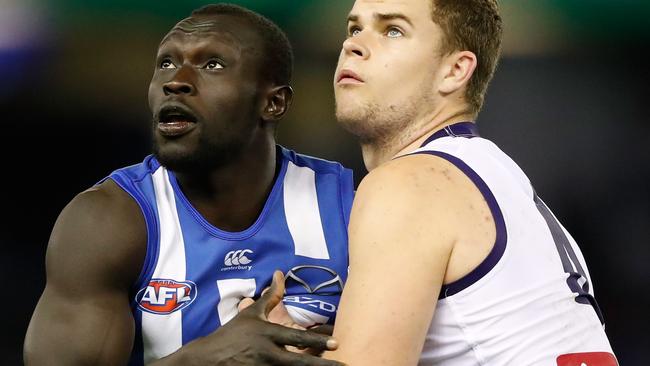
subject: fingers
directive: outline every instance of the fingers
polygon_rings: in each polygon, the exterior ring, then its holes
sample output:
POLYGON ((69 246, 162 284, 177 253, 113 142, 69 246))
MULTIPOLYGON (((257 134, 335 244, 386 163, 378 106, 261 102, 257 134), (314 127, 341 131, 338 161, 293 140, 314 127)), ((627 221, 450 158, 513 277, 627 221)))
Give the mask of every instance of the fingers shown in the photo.
POLYGON ((318 357, 306 354, 295 353, 278 350, 278 352, 274 354, 274 364, 278 365, 289 366, 344 366, 344 364, 338 361, 330 360, 323 359, 318 357))
POLYGON ((327 324, 324 324, 320 325, 309 328, 309 331, 312 332, 320 334, 327 335, 331 336, 333 334, 334 326, 332 325, 327 324))
POLYGON ((306 328, 301 326, 290 316, 289 311, 282 301, 268 314, 267 320, 273 323, 278 324, 297 329, 304 329, 306 328))
POLYGON ((255 303, 255 301, 251 298, 245 298, 241 300, 238 305, 238 311, 240 312, 247 308, 255 303))
MULTIPOLYGON (((334 326, 327 324, 323 324, 321 325, 315 326, 308 329, 309 332, 330 336, 333 334, 334 326)), ((316 356, 321 356, 325 350, 318 349, 312 348, 307 348, 302 352, 316 356)))
POLYGON ((270 285, 269 287, 266 287, 263 291, 262 289, 261 295, 263 295, 267 293, 270 289, 270 285))
POLYGON ((335 339, 328 336, 307 331, 300 330, 269 323, 267 329, 269 338, 277 344, 280 345, 289 345, 301 348, 313 348, 317 350, 336 350, 338 347, 338 343, 335 339))
POLYGON ((273 278, 270 289, 264 293, 260 299, 254 304, 250 306, 251 310, 264 320, 266 320, 271 310, 281 301, 285 291, 284 280, 284 275, 279 271, 274 271, 273 278))

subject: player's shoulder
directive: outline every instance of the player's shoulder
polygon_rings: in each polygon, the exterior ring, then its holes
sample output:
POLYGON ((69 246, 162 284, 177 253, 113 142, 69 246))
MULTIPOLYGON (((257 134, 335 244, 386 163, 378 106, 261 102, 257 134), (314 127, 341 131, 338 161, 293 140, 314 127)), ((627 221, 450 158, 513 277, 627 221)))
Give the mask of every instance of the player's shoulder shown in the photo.
POLYGON ((123 190, 114 180, 109 178, 104 180, 96 185, 76 195, 65 208, 63 213, 80 214, 81 218, 91 221, 98 220, 104 222, 108 219, 111 220, 123 220, 127 225, 139 211, 137 204, 128 193, 123 190))
POLYGON ((434 258, 443 250, 446 254, 458 237, 459 218, 461 205, 454 182, 452 167, 442 159, 414 155, 401 157, 387 162, 371 170, 362 181, 355 195, 349 229, 350 235, 350 248, 355 251, 381 247, 380 253, 373 249, 371 254, 363 254, 373 260, 376 255, 381 256, 408 248, 419 253, 435 253, 434 258))
POLYGON ((57 220, 51 234, 48 246, 47 261, 49 267, 67 270, 76 263, 84 263, 84 266, 75 266, 75 271, 89 270, 87 274, 99 272, 111 277, 119 278, 124 276, 124 284, 131 284, 140 270, 146 249, 147 234, 145 221, 135 201, 112 180, 108 179, 99 184, 78 194, 70 202, 62 211, 57 220))
POLYGON ((445 196, 457 190, 460 184, 465 184, 466 176, 452 163, 444 158, 433 155, 418 154, 402 155, 384 163, 371 171, 362 181, 357 192, 357 196, 369 195, 373 197, 400 195, 406 198, 410 198, 422 203, 421 198, 428 197, 445 196))

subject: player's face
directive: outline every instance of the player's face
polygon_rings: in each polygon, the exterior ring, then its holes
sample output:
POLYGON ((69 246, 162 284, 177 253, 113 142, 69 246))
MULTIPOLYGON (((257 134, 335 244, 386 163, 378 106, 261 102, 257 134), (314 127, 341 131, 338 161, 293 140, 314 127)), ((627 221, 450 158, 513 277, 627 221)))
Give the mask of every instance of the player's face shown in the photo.
POLYGON ((234 156, 250 141, 258 125, 260 109, 259 96, 259 68, 261 57, 258 53, 260 40, 241 20, 231 16, 210 16, 185 19, 176 25, 161 42, 157 54, 155 70, 149 89, 149 105, 153 115, 154 153, 162 164, 173 170, 207 169, 227 163, 234 156))
POLYGON ((348 35, 342 47, 334 80, 337 119, 349 130, 363 139, 371 140, 391 131, 404 128, 403 124, 425 115, 433 108, 436 86, 436 77, 440 64, 440 49, 442 30, 432 21, 430 0, 356 0, 348 18, 348 35))

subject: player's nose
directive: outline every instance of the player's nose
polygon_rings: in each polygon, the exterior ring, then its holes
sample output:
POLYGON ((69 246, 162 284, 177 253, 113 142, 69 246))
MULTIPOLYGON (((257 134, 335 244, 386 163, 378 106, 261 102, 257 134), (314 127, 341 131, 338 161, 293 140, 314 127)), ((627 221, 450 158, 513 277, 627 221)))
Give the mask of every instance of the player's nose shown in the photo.
POLYGON ((190 95, 194 94, 195 87, 190 83, 178 81, 169 81, 163 85, 163 90, 166 95, 176 94, 174 95, 182 94, 186 94, 190 95))
POLYGON ((165 95, 169 95, 176 94, 174 95, 185 94, 192 95, 195 93, 196 89, 191 81, 191 77, 188 73, 187 68, 183 67, 175 74, 173 79, 163 84, 163 90, 165 95))
POLYGON ((359 35, 358 37, 350 37, 346 39, 343 43, 343 49, 347 56, 361 57, 363 59, 367 59, 370 55, 370 49, 367 47, 359 35))

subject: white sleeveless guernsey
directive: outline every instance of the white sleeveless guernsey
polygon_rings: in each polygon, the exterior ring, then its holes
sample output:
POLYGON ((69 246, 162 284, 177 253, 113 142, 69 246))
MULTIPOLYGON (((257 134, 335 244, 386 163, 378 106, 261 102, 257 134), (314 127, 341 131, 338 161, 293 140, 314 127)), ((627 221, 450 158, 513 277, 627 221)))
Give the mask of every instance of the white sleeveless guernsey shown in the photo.
POLYGON ((585 261, 575 241, 537 196, 527 177, 517 165, 491 141, 479 137, 474 123, 464 122, 447 127, 430 137, 414 154, 430 154, 446 159, 466 174, 479 189, 487 202, 494 218, 497 234, 493 249, 487 257, 475 270, 456 282, 443 286, 421 355, 420 365, 470 366, 475 365, 494 365, 613 366, 617 363, 604 330, 604 322, 596 301, 585 261))

